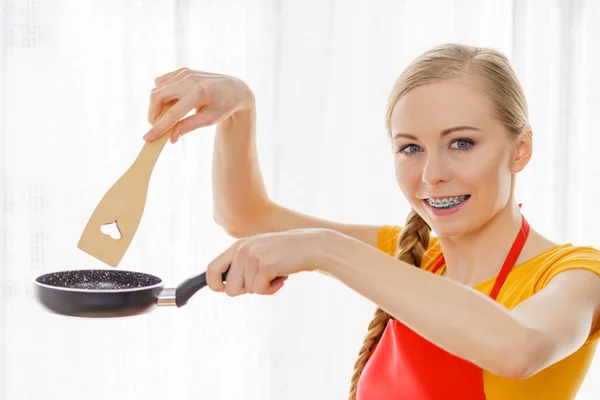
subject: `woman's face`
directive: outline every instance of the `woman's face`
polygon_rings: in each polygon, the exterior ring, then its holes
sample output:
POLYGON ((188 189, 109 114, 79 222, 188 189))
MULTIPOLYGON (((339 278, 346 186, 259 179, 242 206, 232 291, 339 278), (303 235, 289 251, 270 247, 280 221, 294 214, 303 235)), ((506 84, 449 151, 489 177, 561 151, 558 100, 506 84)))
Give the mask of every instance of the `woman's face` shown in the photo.
POLYGON ((397 181, 404 195, 414 210, 429 224, 439 237, 461 236, 477 230, 497 214, 507 203, 511 195, 511 175, 525 166, 515 162, 515 143, 503 125, 493 117, 490 100, 475 84, 456 79, 428 84, 412 89, 396 104, 391 117, 391 131, 397 181))

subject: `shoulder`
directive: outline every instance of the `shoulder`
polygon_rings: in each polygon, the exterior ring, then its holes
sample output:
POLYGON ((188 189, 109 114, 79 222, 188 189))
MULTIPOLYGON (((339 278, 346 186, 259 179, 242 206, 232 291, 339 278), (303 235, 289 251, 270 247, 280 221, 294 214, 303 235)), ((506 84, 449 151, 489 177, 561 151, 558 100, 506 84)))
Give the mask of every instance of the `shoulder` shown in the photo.
POLYGON ((548 295, 562 300, 564 304, 573 303, 574 307, 578 309, 580 314, 585 315, 587 310, 592 316, 592 325, 586 343, 592 342, 600 339, 600 250, 590 246, 574 246, 567 244, 557 246, 544 257, 536 270, 535 279, 534 293, 544 292, 548 295))
POLYGON ((548 285, 555 277, 564 272, 572 270, 586 270, 596 275, 600 276, 600 250, 590 246, 574 246, 570 244, 556 245, 550 250, 539 256, 539 260, 537 264, 536 273, 535 286, 534 291, 538 292, 548 285))

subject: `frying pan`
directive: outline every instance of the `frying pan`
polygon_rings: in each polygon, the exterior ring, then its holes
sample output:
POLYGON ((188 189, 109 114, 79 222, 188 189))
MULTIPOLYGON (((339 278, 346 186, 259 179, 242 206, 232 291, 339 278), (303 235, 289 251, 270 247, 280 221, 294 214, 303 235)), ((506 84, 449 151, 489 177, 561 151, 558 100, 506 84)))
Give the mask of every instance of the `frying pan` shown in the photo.
MULTIPOLYGON (((65 315, 81 317, 118 317, 135 315, 147 312, 156 305, 182 307, 199 290, 207 285, 205 272, 187 279, 175 288, 164 288, 162 279, 153 275, 137 272, 118 270, 91 269, 89 270, 75 270, 50 273, 37 277, 34 282, 38 299, 46 308, 55 313, 65 315)), ((225 282, 227 271, 222 277, 225 282)))

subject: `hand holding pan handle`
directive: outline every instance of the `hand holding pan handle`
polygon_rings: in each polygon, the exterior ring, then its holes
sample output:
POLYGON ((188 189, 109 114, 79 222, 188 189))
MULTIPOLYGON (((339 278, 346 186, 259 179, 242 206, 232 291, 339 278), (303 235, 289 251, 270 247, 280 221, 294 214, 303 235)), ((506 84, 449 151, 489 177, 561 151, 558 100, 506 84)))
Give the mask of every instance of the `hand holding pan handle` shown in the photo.
MULTIPOLYGON (((176 289, 168 288, 165 289, 159 294, 157 304, 159 306, 177 306, 178 308, 184 306, 193 295, 199 290, 203 288, 207 285, 206 276, 206 271, 200 274, 187 279, 185 281, 178 285, 176 289)), ((222 274, 222 281, 225 282, 227 276, 228 270, 222 274)))

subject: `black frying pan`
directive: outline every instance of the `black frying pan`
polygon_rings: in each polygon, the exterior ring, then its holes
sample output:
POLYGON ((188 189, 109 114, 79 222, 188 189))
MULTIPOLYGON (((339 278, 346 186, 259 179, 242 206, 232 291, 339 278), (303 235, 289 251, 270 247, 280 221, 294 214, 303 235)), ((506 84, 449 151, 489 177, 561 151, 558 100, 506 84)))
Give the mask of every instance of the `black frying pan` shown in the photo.
MULTIPOLYGON (((146 312, 155 305, 162 306, 173 306, 182 307, 199 290, 206 286, 206 272, 183 281, 177 288, 163 288, 163 281, 155 276, 143 273, 119 270, 73 270, 51 273, 42 275, 35 279, 36 293, 38 300, 47 308, 53 312, 65 315, 84 317, 115 317, 136 315, 146 312)), ((224 282, 227 273, 222 274, 224 282)))

